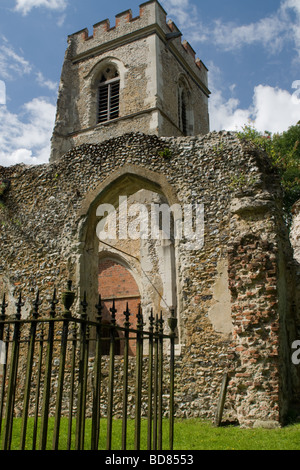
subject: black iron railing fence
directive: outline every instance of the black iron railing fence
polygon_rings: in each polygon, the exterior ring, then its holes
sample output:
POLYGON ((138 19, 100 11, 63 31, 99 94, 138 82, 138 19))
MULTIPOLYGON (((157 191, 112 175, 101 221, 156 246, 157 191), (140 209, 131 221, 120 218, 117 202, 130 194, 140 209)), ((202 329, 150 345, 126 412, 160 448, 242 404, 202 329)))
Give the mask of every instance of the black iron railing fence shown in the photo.
POLYGON ((3 451, 14 447, 17 435, 19 449, 45 450, 50 447, 54 450, 64 448, 68 450, 99 449, 100 436, 106 440, 104 448, 109 451, 113 448, 112 433, 115 401, 120 405, 118 414, 122 419, 121 446, 124 451, 127 446, 129 417, 134 420, 134 450, 141 450, 141 424, 144 417, 147 422, 147 450, 161 450, 163 439, 163 417, 168 416, 169 449, 173 449, 174 423, 174 350, 176 322, 174 311, 168 321, 170 332, 165 335, 163 318, 150 312, 148 332, 144 327, 144 318, 140 307, 137 314, 137 325, 135 329, 130 328, 130 314, 128 307, 124 313, 124 326, 116 324, 116 303, 112 302, 110 324, 101 322, 103 305, 100 297, 96 309, 96 317, 94 321, 89 320, 87 313, 88 304, 85 294, 81 304, 81 314, 74 316, 71 311, 75 295, 70 281, 68 288, 62 295, 63 313, 57 313, 58 300, 55 289, 46 318, 40 314, 40 296, 38 292, 29 318, 21 318, 24 305, 21 294, 16 302, 16 315, 6 315, 8 305, 4 296, 1 307, 0 322, 0 342, 2 350, 2 363, 0 371, 0 433, 3 451), (116 355, 116 345, 118 341, 124 341, 122 357, 116 355), (135 357, 129 357, 129 343, 135 341, 135 357), (67 429, 61 426, 62 419, 67 420, 67 429), (89 432, 85 431, 89 420, 89 432))

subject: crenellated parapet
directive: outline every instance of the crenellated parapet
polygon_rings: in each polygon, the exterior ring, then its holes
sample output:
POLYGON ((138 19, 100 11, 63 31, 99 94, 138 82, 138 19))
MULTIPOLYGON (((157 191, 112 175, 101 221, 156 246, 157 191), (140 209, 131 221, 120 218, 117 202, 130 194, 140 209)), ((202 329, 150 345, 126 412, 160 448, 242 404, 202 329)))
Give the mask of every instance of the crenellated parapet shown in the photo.
POLYGON ((167 20, 167 14, 163 8, 157 0, 151 0, 144 3, 139 6, 139 15, 134 17, 131 8, 115 15, 115 24, 111 25, 110 20, 106 19, 99 22, 94 25, 92 35, 87 27, 68 36, 74 59, 75 60, 85 56, 90 51, 99 48, 103 51, 106 47, 110 47, 115 43, 123 42, 131 36, 135 39, 139 36, 152 34, 155 27, 157 33, 166 44, 174 46, 192 66, 196 66, 203 74, 207 73, 207 69, 203 62, 196 56, 196 53, 187 40, 180 41, 182 34, 175 24, 172 20, 167 20), (173 37, 169 33, 179 33, 179 36, 173 37))
POLYGON ((157 0, 151 0, 139 5, 139 15, 134 17, 130 8, 116 15, 114 26, 107 18, 94 25, 92 33, 86 28, 68 36, 68 45, 62 70, 57 106, 56 120, 52 138, 51 161, 57 160, 72 147, 87 143, 95 143, 133 131, 162 136, 203 135, 209 131, 208 99, 210 94, 208 87, 207 69, 187 40, 183 40, 181 31, 172 20, 167 20, 167 14, 157 0))
POLYGON ((160 4, 155 0, 151 0, 144 3, 139 6, 139 14, 137 17, 133 17, 131 8, 125 11, 115 15, 115 24, 111 25, 109 18, 96 23, 93 27, 93 31, 92 35, 87 28, 84 29, 69 35, 69 39, 75 47, 76 52, 79 53, 91 47, 90 41, 93 41, 95 45, 100 42, 104 44, 116 39, 124 36, 124 34, 130 34, 139 31, 156 23, 164 30, 166 27, 166 13, 160 4))

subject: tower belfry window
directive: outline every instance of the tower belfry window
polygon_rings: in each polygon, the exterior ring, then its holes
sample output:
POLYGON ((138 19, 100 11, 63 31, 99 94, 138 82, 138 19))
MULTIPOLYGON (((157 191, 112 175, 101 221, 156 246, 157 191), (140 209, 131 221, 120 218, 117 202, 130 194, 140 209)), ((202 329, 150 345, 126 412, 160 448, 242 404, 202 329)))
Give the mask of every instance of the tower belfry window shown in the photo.
POLYGON ((180 86, 179 90, 178 99, 178 109, 179 127, 184 135, 188 135, 188 129, 187 108, 187 100, 186 91, 182 88, 180 86))
POLYGON ((184 136, 193 135, 194 129, 193 113, 191 99, 191 95, 184 81, 179 83, 178 92, 178 126, 184 136))
POLYGON ((120 81, 118 71, 113 67, 109 67, 102 73, 99 84, 98 93, 98 107, 97 122, 99 123, 108 121, 119 117, 119 103, 120 81))

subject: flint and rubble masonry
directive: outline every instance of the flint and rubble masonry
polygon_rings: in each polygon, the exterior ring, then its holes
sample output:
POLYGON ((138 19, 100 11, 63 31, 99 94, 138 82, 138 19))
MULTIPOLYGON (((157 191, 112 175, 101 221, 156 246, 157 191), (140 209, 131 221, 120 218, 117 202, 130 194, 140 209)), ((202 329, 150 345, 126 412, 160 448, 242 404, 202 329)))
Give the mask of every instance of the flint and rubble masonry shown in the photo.
POLYGON ((179 344, 176 359, 176 416, 181 417, 200 417, 212 419, 215 413, 224 370, 230 374, 224 419, 237 419, 242 426, 253 426, 256 422, 278 424, 284 420, 290 403, 299 396, 299 373, 290 360, 290 345, 296 334, 296 316, 292 304, 295 300, 292 252, 282 215, 281 202, 282 196, 279 181, 266 156, 259 150, 239 140, 234 133, 213 132, 204 136, 171 138, 140 134, 126 134, 98 144, 80 146, 70 151, 57 162, 36 166, 18 165, 0 169, 1 179, 9 179, 12 185, 1 201, 0 294, 8 294, 10 315, 14 313, 14 297, 21 288, 26 302, 24 309, 29 314, 36 286, 40 287, 42 299, 51 297, 54 285, 63 290, 67 278, 71 278, 78 293, 82 295, 82 284, 92 292, 94 285, 88 284, 86 252, 91 244, 90 238, 95 232, 95 218, 92 214, 101 195, 114 197, 127 181, 134 181, 136 189, 155 188, 171 202, 173 196, 181 203, 203 202, 205 209, 205 239, 203 249, 194 251, 186 250, 184 239, 177 244, 175 261, 179 344))

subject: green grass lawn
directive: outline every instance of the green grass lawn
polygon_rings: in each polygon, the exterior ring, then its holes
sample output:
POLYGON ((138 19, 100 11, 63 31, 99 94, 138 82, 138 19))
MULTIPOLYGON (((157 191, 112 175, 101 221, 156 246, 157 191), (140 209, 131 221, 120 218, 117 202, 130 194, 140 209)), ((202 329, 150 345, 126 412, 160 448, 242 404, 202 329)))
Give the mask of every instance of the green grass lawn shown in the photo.
POLYGON ((178 450, 274 450, 300 450, 300 423, 277 429, 242 429, 237 426, 227 426, 216 428, 209 422, 193 419, 195 420, 177 421, 175 428, 175 437, 174 448, 178 450))
MULTIPOLYGON (((300 424, 295 424, 277 429, 242 429, 237 426, 227 426, 216 428, 210 422, 197 419, 191 419, 187 420, 175 420, 174 450, 286 450, 300 450, 300 424)), ((122 422, 117 420, 113 422, 113 433, 112 444, 113 450, 121 450, 121 436, 122 422)), ((13 429, 12 450, 17 450, 19 447, 21 423, 21 419, 15 419, 13 429)), ((61 449, 66 449, 67 445, 67 429, 68 423, 66 419, 62 419, 61 423, 60 446, 61 449)), ((127 449, 130 450, 134 449, 134 421, 128 421, 128 428, 127 449)), ((99 448, 105 449, 106 429, 106 423, 104 419, 101 422, 100 444, 99 448)), ((146 449, 147 429, 147 420, 142 420, 142 430, 141 449, 146 449)), ((86 426, 86 431, 85 448, 89 450, 90 442, 90 436, 91 422, 87 419, 86 426)), ((164 430, 163 449, 168 449, 168 421, 164 421, 164 430)), ((28 436, 26 448, 31 451, 32 419, 28 420, 28 436)), ((52 439, 53 419, 49 420, 49 436, 47 448, 51 450, 52 444, 52 439)))

